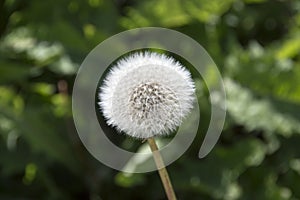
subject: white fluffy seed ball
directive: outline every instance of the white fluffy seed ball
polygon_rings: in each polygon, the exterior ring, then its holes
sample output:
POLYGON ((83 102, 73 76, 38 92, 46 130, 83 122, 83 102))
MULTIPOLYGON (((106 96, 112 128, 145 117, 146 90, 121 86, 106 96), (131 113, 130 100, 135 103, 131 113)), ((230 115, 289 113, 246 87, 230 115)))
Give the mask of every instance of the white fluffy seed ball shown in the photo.
POLYGON ((100 90, 99 97, 100 100, 99 105, 108 124, 114 126, 120 131, 124 132, 130 136, 143 139, 158 135, 166 135, 172 132, 181 124, 184 117, 189 113, 193 106, 195 86, 189 71, 178 62, 175 61, 172 57, 168 57, 162 54, 146 52, 144 53, 136 53, 122 59, 113 66, 105 78, 100 90))

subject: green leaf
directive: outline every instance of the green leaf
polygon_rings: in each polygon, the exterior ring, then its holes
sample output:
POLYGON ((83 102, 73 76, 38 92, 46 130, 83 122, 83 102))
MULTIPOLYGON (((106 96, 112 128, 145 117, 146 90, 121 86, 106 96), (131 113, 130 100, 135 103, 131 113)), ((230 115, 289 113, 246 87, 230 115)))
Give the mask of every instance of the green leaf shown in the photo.
POLYGON ((49 108, 43 107, 28 106, 25 110, 22 117, 19 121, 20 121, 21 136, 24 137, 31 147, 34 152, 44 154, 56 161, 60 162, 74 171, 78 170, 77 162, 74 154, 71 150, 70 142, 67 139, 67 133, 61 132, 66 130, 59 128, 60 123, 54 117, 51 113, 49 108))
POLYGON ((13 62, 0 60, 0 84, 11 82, 17 82, 24 81, 28 76, 29 78, 31 70, 29 67, 22 65, 24 64, 13 62))
POLYGON ((199 192, 204 192, 215 198, 220 198, 226 194, 229 194, 238 178, 248 167, 260 165, 266 154, 266 149, 263 143, 256 139, 247 139, 235 144, 229 148, 216 146, 214 150, 209 154, 207 158, 198 160, 196 159, 191 159, 183 158, 174 170, 173 175, 174 182, 176 182, 178 187, 185 189, 190 188, 199 192))
POLYGON ((230 79, 226 79, 225 83, 227 94, 227 101, 228 111, 230 115, 235 121, 235 123, 240 124, 246 127, 248 131, 259 130, 263 130, 269 134, 277 133, 285 136, 289 136, 295 133, 300 133, 300 122, 298 116, 297 110, 295 110, 296 106, 294 105, 290 108, 289 112, 282 112, 284 105, 288 105, 287 103, 285 104, 280 103, 280 105, 277 104, 269 98, 256 98, 252 91, 243 87, 230 79), (293 114, 296 111, 297 115, 293 114))

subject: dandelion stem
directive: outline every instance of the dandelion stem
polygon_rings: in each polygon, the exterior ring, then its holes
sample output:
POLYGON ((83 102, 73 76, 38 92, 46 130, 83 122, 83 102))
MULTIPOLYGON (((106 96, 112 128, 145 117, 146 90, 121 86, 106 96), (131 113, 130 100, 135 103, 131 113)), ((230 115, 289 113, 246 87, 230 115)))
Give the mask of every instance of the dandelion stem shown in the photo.
POLYGON ((160 153, 159 154, 158 148, 155 141, 153 137, 147 139, 149 145, 153 154, 154 159, 160 176, 162 182, 167 196, 168 198, 168 200, 176 200, 176 196, 174 192, 174 190, 164 163, 160 153))

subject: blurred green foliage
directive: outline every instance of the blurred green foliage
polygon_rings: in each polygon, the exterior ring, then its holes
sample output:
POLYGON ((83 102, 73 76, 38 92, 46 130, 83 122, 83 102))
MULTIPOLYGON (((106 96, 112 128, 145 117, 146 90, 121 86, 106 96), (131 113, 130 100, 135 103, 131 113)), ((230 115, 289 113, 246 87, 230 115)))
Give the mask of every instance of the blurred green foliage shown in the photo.
MULTIPOLYGON (((300 0, 161 0, 157 1, 137 0, 58 0, 46 1, 0 0, 0 199, 88 199, 92 200, 121 199, 166 199, 157 173, 135 174, 127 174, 118 172, 103 165, 93 158, 82 145, 77 135, 73 124, 71 110, 71 99, 72 85, 80 64, 91 49, 110 36, 124 30, 147 26, 159 26, 177 30, 192 37, 205 47, 217 64, 223 76, 227 94, 227 103, 228 109, 226 123, 220 140, 215 148, 206 158, 199 160, 197 154, 207 126, 210 114, 207 90, 203 89, 198 94, 201 112, 200 130, 194 143, 180 159, 168 167, 177 194, 180 199, 216 199, 233 200, 237 199, 262 200, 300 199, 300 0)), ((116 139, 117 143, 123 148, 140 151, 139 145, 130 139, 116 139)))

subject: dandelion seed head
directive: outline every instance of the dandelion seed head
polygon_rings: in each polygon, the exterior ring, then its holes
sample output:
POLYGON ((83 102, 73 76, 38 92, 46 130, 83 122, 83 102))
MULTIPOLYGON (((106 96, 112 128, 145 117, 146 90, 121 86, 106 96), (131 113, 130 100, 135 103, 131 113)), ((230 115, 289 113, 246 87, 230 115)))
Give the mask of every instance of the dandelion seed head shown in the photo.
POLYGON ((112 67, 110 71, 107 75, 100 89, 99 97, 100 101, 99 104, 104 116, 107 120, 108 124, 114 126, 120 131, 122 131, 131 136, 137 138, 148 138, 157 135, 166 135, 172 132, 181 124, 183 119, 191 110, 194 99, 194 83, 188 70, 172 58, 162 54, 146 52, 144 53, 136 53, 119 61, 116 65, 112 67))

